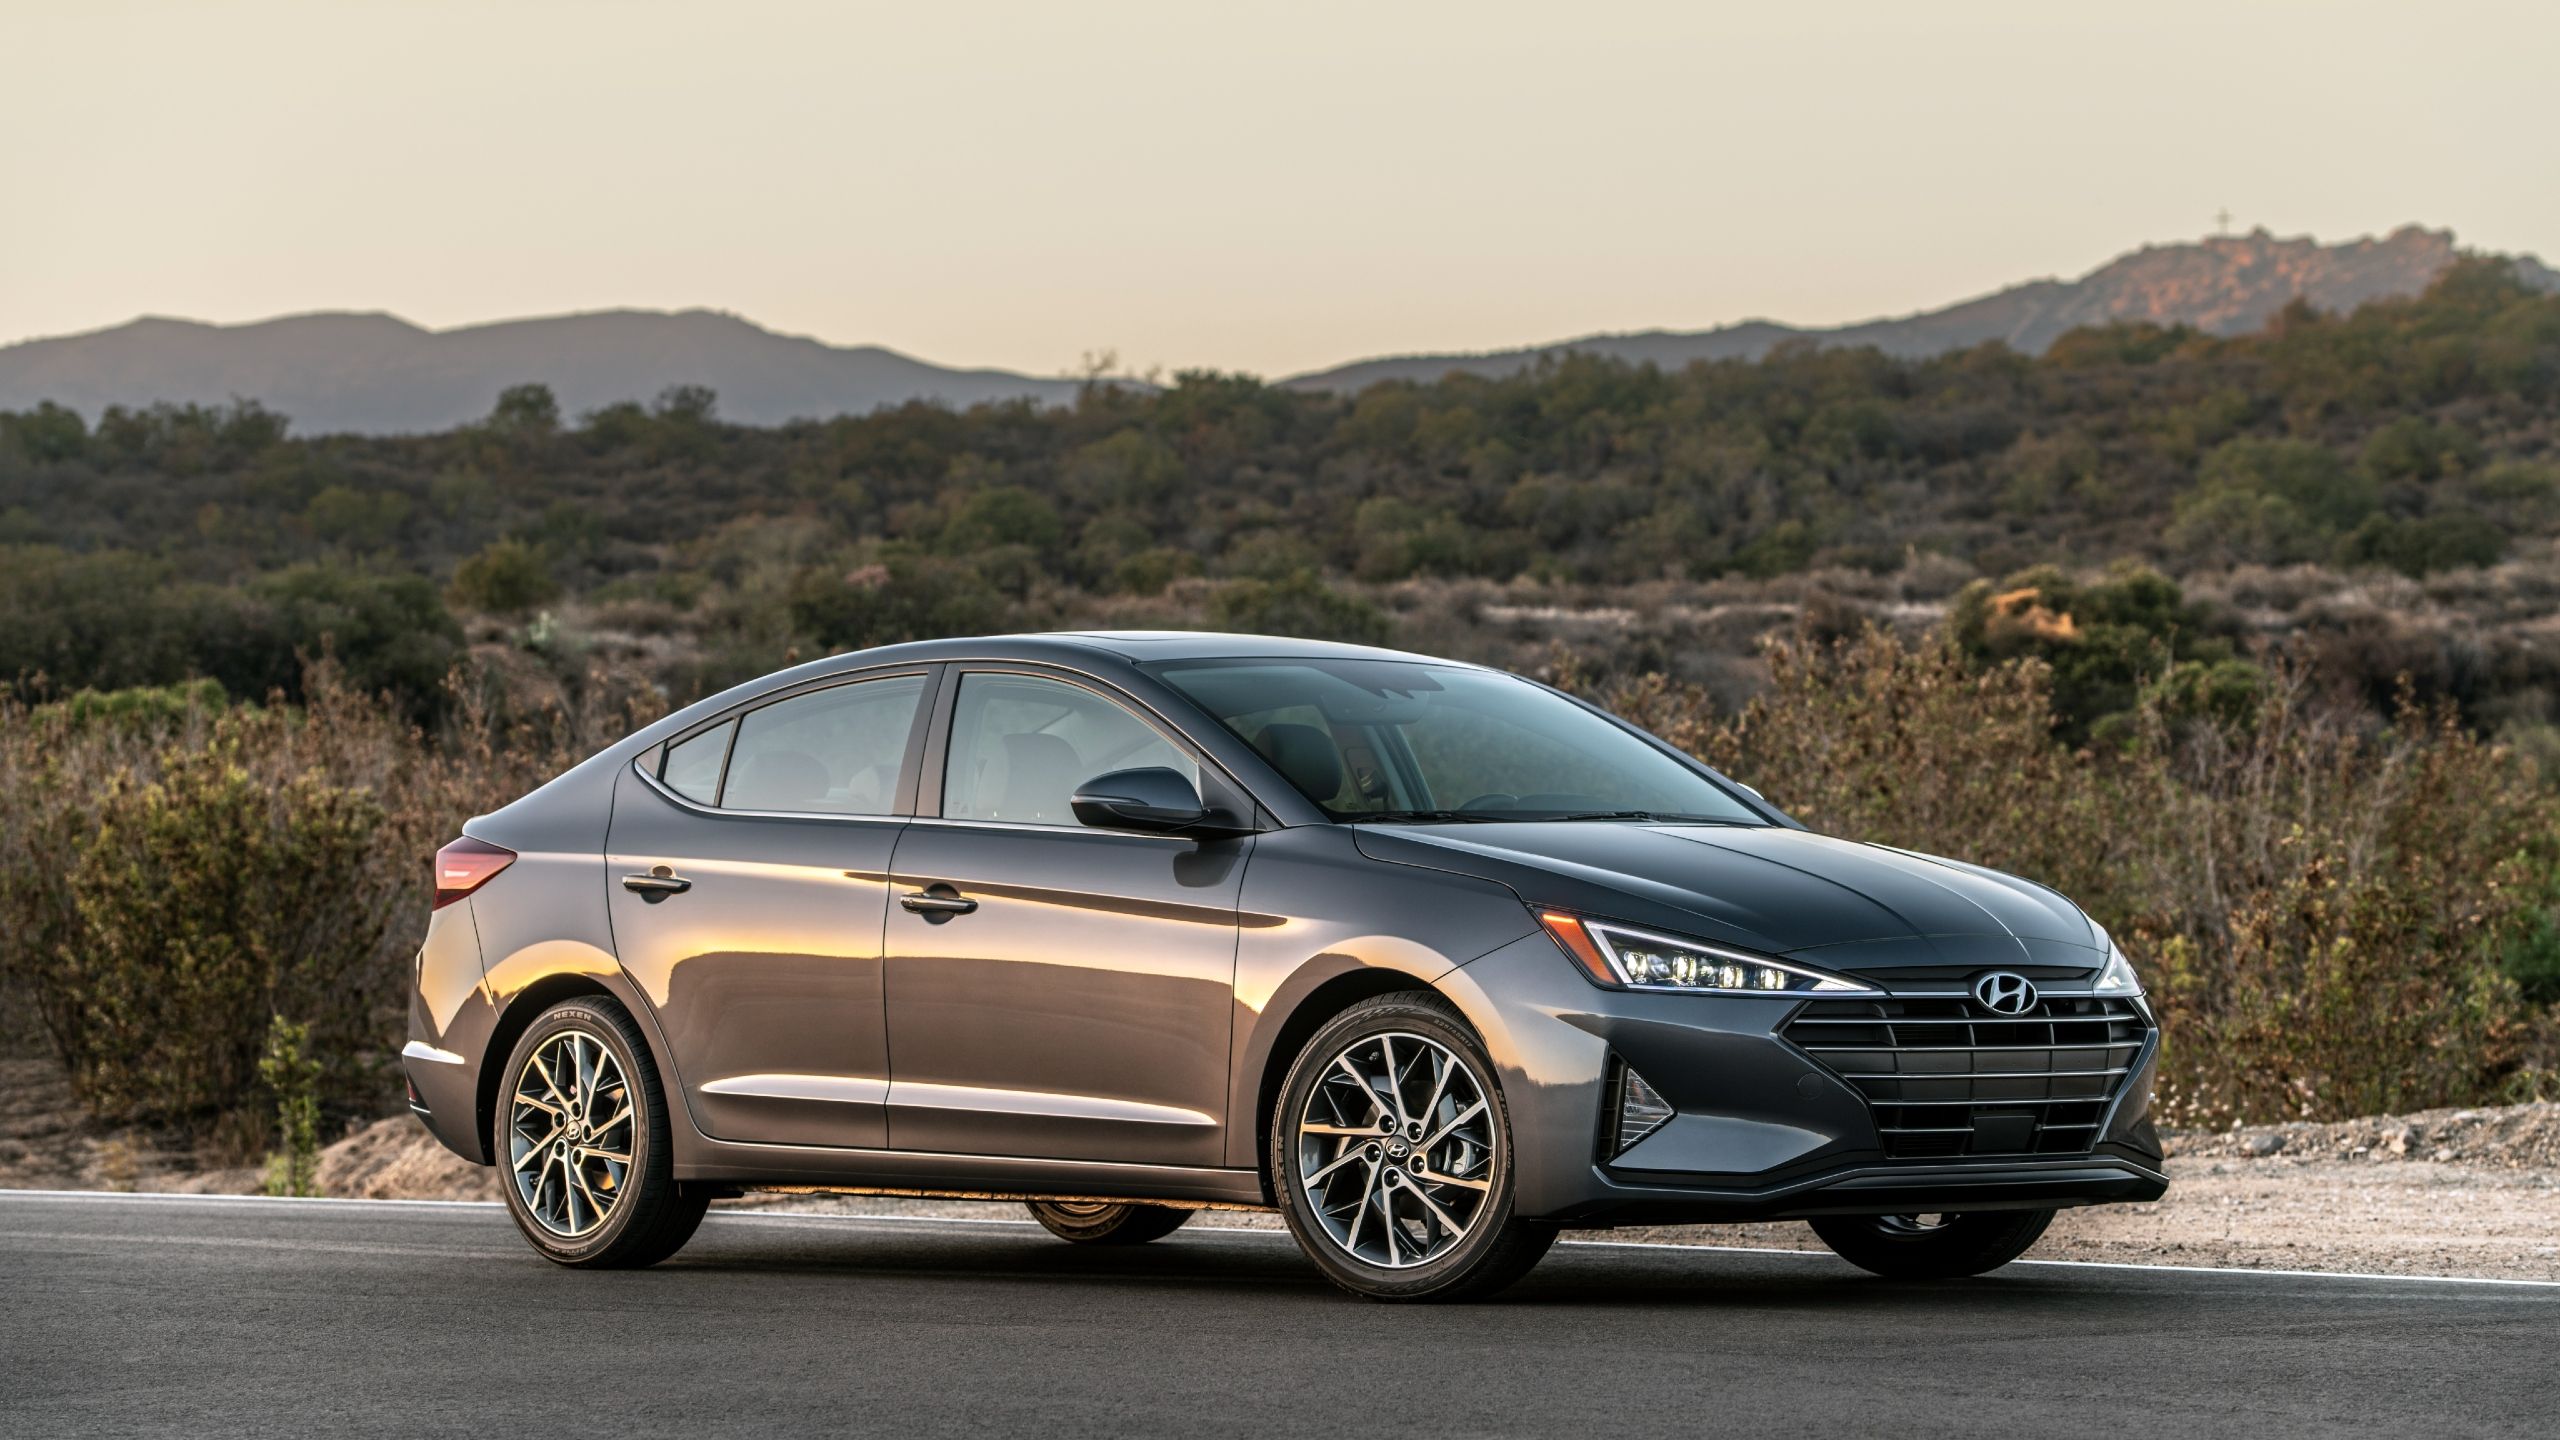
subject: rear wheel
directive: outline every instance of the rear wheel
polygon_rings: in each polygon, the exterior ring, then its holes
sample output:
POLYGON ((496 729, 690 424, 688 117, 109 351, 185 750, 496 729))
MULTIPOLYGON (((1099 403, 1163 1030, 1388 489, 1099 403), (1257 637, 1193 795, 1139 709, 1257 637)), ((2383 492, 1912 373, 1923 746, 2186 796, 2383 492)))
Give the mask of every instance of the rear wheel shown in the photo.
POLYGON ((1809 1221, 1816 1234, 1841 1257, 1876 1274, 1895 1279, 1944 1279, 1982 1274, 2016 1259, 2038 1240, 2056 1213, 2050 1209, 1953 1214, 1823 1217, 1809 1221))
POLYGON ((1043 1201, 1026 1202, 1031 1213, 1044 1227, 1059 1238, 1081 1244, 1106 1245, 1136 1245, 1164 1237, 1182 1226, 1193 1214, 1190 1210, 1165 1206, 1099 1201, 1043 1201))
POLYGON ((1301 1246, 1333 1282, 1356 1295, 1382 1300, 1460 1300, 1487 1296, 1523 1276, 1552 1244, 1556 1229, 1515 1218, 1510 1133, 1503 1097, 1484 1049, 1450 1006, 1435 996, 1396 994, 1360 1002, 1318 1030, 1291 1068, 1272 1122, 1269 1164, 1280 1211, 1301 1246))
POLYGON ((511 1215, 538 1252, 562 1265, 603 1268, 645 1267, 671 1255, 691 1237, 707 1210, 708 1196, 673 1181, 668 1106, 644 1043, 629 1017, 611 1001, 584 996, 551 1007, 529 1027, 508 1058, 496 1121, 502 1188, 511 1215))

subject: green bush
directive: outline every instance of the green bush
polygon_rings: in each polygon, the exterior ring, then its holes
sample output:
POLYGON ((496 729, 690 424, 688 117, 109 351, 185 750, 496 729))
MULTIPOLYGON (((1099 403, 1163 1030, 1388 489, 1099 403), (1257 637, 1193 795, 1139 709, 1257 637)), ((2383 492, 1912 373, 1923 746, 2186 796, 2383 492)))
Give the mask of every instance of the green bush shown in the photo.
POLYGON ((272 1015, 309 1015, 314 1047, 334 1061, 329 1089, 362 1089, 361 1059, 386 1038, 376 998, 363 983, 387 918, 365 891, 378 880, 370 860, 384 823, 383 809, 371 795, 306 773, 277 788, 258 783, 242 765, 240 728, 224 716, 200 748, 168 750, 148 780, 128 768, 111 776, 94 809, 94 833, 70 848, 65 888, 78 924, 34 964, 35 993, 76 1092, 100 1114, 188 1123, 245 1108, 272 1015))
POLYGON ((2033 657, 2048 667, 2047 690, 2062 736, 2076 741, 2098 733, 2115 739, 2125 718, 2147 699, 2177 715, 2207 713, 2233 719, 2252 702, 2261 672, 2236 654, 2229 621, 2205 606, 2187 601, 2179 584, 2147 567, 2120 565, 2096 582, 2078 580, 2056 566, 2036 566, 1994 581, 1972 581, 1954 600, 1947 625, 1954 643, 1979 665, 2033 657))
POLYGON ((1212 629, 1383 645, 1393 629, 1387 612, 1354 594, 1328 586, 1311 571, 1301 570, 1281 580, 1236 580, 1220 588, 1210 602, 1207 618, 1212 629))
POLYGON ((280 1148, 270 1157, 265 1189, 269 1195, 296 1197, 317 1194, 316 1176, 320 1123, 318 1083, 321 1066, 308 1054, 309 1028, 277 1015, 272 1017, 264 1055, 259 1062, 259 1076, 275 1098, 276 1139, 280 1148))
POLYGON ((932 556, 902 554, 843 573, 813 567, 800 572, 790 584, 788 604, 792 627, 832 650, 849 650, 913 640, 987 632, 1002 628, 1008 607, 976 565, 932 556))
POLYGON ((458 565, 452 585, 454 600, 467 609, 499 615, 520 615, 555 598, 560 593, 545 552, 538 546, 513 538, 496 540, 458 565))

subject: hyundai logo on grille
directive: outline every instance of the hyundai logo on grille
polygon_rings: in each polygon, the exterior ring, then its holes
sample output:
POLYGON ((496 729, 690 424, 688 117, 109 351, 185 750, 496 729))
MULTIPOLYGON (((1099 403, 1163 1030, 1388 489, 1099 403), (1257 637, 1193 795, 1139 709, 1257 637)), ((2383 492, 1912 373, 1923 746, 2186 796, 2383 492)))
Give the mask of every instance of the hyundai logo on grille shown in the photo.
POLYGON ((1981 1005, 1995 1014, 2008 1015, 2023 1015, 2034 1007, 2038 999, 2037 988, 2026 977, 2010 972, 1994 972, 1978 978, 1973 987, 1973 995, 1981 1005))

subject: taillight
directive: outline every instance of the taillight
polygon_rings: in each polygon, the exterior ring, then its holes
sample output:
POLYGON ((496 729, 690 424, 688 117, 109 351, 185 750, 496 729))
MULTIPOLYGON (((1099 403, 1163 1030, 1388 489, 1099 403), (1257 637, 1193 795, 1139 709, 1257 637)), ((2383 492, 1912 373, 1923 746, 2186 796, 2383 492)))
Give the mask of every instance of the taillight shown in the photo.
POLYGON ((451 842, 438 851, 434 859, 435 890, 432 909, 439 909, 467 897, 517 859, 517 852, 465 836, 451 842))

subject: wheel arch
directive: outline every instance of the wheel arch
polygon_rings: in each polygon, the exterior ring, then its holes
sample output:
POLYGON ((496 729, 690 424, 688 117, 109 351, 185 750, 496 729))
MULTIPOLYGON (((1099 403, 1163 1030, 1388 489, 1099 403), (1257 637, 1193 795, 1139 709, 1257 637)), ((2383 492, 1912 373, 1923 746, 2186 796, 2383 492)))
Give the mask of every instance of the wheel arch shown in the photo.
POLYGON ((483 1152, 495 1159, 496 1107, 508 1060, 521 1037, 547 1010, 566 1000, 589 996, 609 1001, 633 1019, 649 1051, 648 1058, 670 1098, 678 1094, 673 1073, 659 1049, 653 1025, 649 1024, 638 1007, 592 972, 566 971, 540 977, 506 1000, 492 1028, 480 1068, 475 1105, 475 1122, 483 1152))
MULTIPOLYGON (((1277 1024, 1265 1028, 1270 1040, 1261 1057, 1255 1079, 1252 1127, 1254 1143, 1253 1162, 1267 1202, 1273 1198, 1269 1158, 1272 1117, 1289 1071, 1308 1041, 1326 1024, 1363 1000, 1398 993, 1444 997, 1430 982, 1407 970, 1383 966, 1362 966, 1336 972, 1315 982, 1291 1004, 1277 1024)), ((1474 1023, 1461 1013, 1460 1021, 1473 1031, 1474 1023)))

